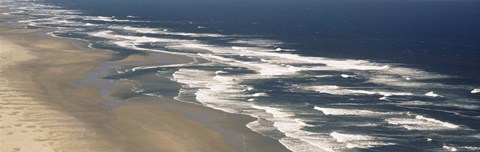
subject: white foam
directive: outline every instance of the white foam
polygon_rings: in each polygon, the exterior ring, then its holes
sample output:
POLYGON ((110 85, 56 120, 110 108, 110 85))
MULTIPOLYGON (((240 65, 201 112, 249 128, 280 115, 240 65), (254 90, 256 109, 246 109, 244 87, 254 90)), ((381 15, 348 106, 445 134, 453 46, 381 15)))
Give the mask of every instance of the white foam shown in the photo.
POLYGON ((114 44, 124 48, 128 48, 136 50, 145 51, 159 52, 173 54, 177 54, 182 55, 191 56, 191 54, 179 52, 175 52, 156 49, 143 48, 136 46, 139 45, 149 43, 160 43, 172 45, 179 45, 185 43, 196 43, 196 41, 194 40, 181 40, 177 39, 159 38, 150 37, 142 36, 132 36, 113 34, 112 35, 113 31, 112 31, 106 30, 108 31, 102 31, 91 33, 88 34, 92 36, 113 40, 113 44, 114 44))
POLYGON ((240 67, 244 67, 253 70, 257 71, 259 74, 259 76, 276 76, 291 75, 296 74, 299 70, 298 68, 291 66, 285 66, 263 62, 249 62, 237 61, 233 59, 220 56, 211 54, 198 54, 202 57, 208 60, 219 62, 226 64, 235 66, 240 67))
POLYGON ((355 78, 356 76, 355 75, 341 74, 341 77, 344 78, 355 78))
POLYGON ((286 67, 279 65, 272 64, 252 63, 246 63, 246 64, 251 66, 252 67, 261 69, 259 71, 259 72, 261 75, 268 76, 285 75, 291 75, 295 74, 299 71, 297 68, 293 67, 286 67))
POLYGON ((320 57, 307 57, 294 54, 283 53, 279 53, 273 52, 259 48, 245 47, 238 47, 234 49, 243 51, 248 53, 254 56, 261 56, 268 57, 271 61, 275 61, 278 63, 285 63, 285 64, 289 63, 322 64, 326 65, 328 67, 308 67, 303 70, 383 70, 390 69, 390 66, 386 65, 382 65, 363 60, 339 60, 320 57))
POLYGON ((384 97, 380 97, 379 100, 389 101, 388 96, 382 96, 384 97))
POLYGON ((452 146, 445 145, 441 148, 447 149, 446 150, 454 152, 454 151, 458 151, 456 150, 458 149, 452 146))
POLYGON ((324 142, 323 144, 314 145, 302 140, 297 139, 297 138, 290 137, 286 136, 288 137, 284 137, 279 140, 280 143, 286 146, 286 148, 294 152, 335 152, 336 150, 334 149, 336 145, 333 145, 329 143, 324 143, 326 142, 324 141, 320 141, 323 139, 311 139, 316 141, 314 142, 324 142))
MULTIPOLYGON (((158 29, 149 28, 133 27, 130 26, 126 26, 122 28, 125 30, 131 31, 144 34, 154 34, 158 32, 158 29)), ((121 27, 117 27, 117 29, 121 29, 121 27)), ((109 27, 112 28, 113 28, 113 26, 109 27)))
POLYGON ((291 117, 295 115, 291 113, 284 112, 280 109, 278 108, 268 107, 264 106, 252 105, 252 108, 264 110, 268 113, 272 114, 274 118, 280 118, 291 117))
POLYGON ((476 88, 478 89, 474 89, 470 92, 473 94, 480 93, 480 88, 476 88))
POLYGON ((246 86, 244 90, 247 91, 251 91, 256 90, 254 88, 250 86, 246 86))
POLYGON ((410 81, 413 80, 430 80, 435 79, 448 78, 449 76, 431 73, 423 71, 418 69, 414 69, 399 67, 393 67, 386 71, 379 71, 374 74, 369 74, 368 76, 369 80, 368 81, 372 83, 381 84, 389 86, 408 87, 416 88, 435 87, 448 87, 452 88, 453 86, 438 83, 430 82, 426 82, 410 81))
POLYGON ((426 92, 425 96, 434 97, 442 97, 442 96, 437 94, 432 91, 427 93, 426 92))
POLYGON ((480 151, 480 147, 470 146, 460 146, 462 147, 458 147, 458 149, 470 151, 480 151))
POLYGON ((458 129, 461 127, 460 126, 446 122, 445 122, 431 118, 429 118, 419 115, 415 115, 415 117, 413 118, 387 118, 386 121, 390 124, 394 125, 398 125, 409 130, 447 130, 458 129))
POLYGON ((258 119, 257 121, 253 121, 246 124, 246 128, 247 127, 252 130, 257 131, 260 133, 269 132, 275 131, 277 130, 276 128, 272 126, 273 127, 268 127, 259 123, 258 119))
POLYGON ((244 44, 256 46, 265 47, 269 47, 273 46, 282 45, 283 43, 284 42, 274 40, 262 39, 239 39, 231 41, 230 42, 230 43, 235 44, 244 44))
POLYGON ((453 107, 457 108, 466 109, 475 110, 480 109, 480 106, 469 103, 458 103, 458 101, 454 103, 437 103, 421 101, 406 101, 399 103, 395 103, 399 105, 417 106, 432 106, 449 107, 453 107))
POLYGON ((390 66, 386 65, 381 66, 370 63, 368 61, 356 60, 347 60, 345 61, 330 61, 326 63, 327 65, 341 69, 346 69, 365 70, 385 70, 390 69, 390 66))
POLYGON ((434 123, 443 125, 444 126, 448 128, 454 128, 452 129, 459 128, 459 126, 457 125, 452 124, 447 122, 443 122, 432 118, 428 118, 420 115, 418 115, 414 118, 416 119, 423 120, 434 123))
POLYGON ((235 103, 230 100, 221 98, 221 97, 216 96, 216 94, 217 92, 212 91, 208 89, 199 89, 195 94, 197 100, 206 106, 209 107, 219 110, 224 111, 230 113, 239 113, 239 111, 234 107, 238 106, 239 103, 235 103))
POLYGON ((115 17, 101 16, 81 16, 83 20, 99 21, 110 22, 141 22, 139 21, 127 20, 117 19, 113 18, 115 17))
POLYGON ((413 93, 405 92, 395 92, 381 91, 371 90, 373 91, 365 90, 356 90, 344 88, 338 86, 330 85, 319 85, 317 86, 309 86, 301 87, 301 89, 308 90, 316 91, 317 92, 330 94, 337 95, 381 95, 385 97, 394 96, 409 96, 413 95, 413 93))
POLYGON ((317 75, 314 77, 319 78, 326 78, 335 77, 332 75, 317 75))
POLYGON ((357 127, 377 127, 381 125, 377 123, 376 123, 350 123, 349 125, 357 127))
POLYGON ((215 74, 219 75, 217 74, 222 74, 229 73, 224 71, 218 70, 220 71, 216 71, 215 74))
POLYGON ((260 93, 256 93, 251 96, 256 97, 263 97, 261 96, 265 97, 270 96, 268 94, 263 92, 258 92, 260 93))
POLYGON ((351 141, 366 140, 373 140, 373 137, 364 135, 360 135, 346 134, 342 134, 337 132, 333 132, 329 135, 336 139, 337 142, 347 142, 351 141))
POLYGON ((300 119, 291 118, 295 115, 294 114, 279 108, 254 105, 252 107, 256 109, 263 110, 267 113, 273 117, 266 117, 267 120, 274 122, 274 126, 280 131, 284 133, 286 137, 281 138, 279 141, 289 149, 293 151, 304 151, 313 152, 326 151, 333 152, 335 147, 339 148, 329 139, 323 135, 307 131, 302 130, 300 129, 308 125, 300 119))
POLYGON ((334 108, 324 108, 316 106, 315 105, 314 109, 320 111, 326 115, 349 115, 368 116, 380 116, 389 115, 400 114, 402 113, 386 112, 378 112, 367 110, 346 109, 334 108))
POLYGON ((243 91, 244 87, 238 84, 239 82, 232 77, 228 76, 223 76, 217 75, 212 71, 201 70, 195 69, 189 69, 181 68, 173 74, 173 80, 182 84, 183 84, 183 88, 197 89, 198 90, 194 93, 197 101, 208 107, 232 113, 242 113, 243 109, 251 109, 251 102, 239 102, 237 98, 243 98, 249 96, 243 91))
MULTIPOLYGON (((251 58, 260 58, 265 62, 245 62, 230 58, 210 54, 206 55, 202 55, 202 57, 215 62, 220 61, 224 64, 240 67, 244 67, 256 71, 262 76, 271 76, 294 75, 300 71, 319 70, 367 70, 380 71, 389 73, 393 71, 393 74, 399 73, 404 74, 405 69, 395 67, 394 69, 388 65, 383 65, 363 60, 336 60, 318 57, 306 57, 293 54, 277 53, 272 52, 268 49, 253 47, 233 47, 229 48, 227 47, 213 46, 199 43, 198 41, 189 41, 169 40, 169 42, 164 42, 167 40, 153 39, 148 39, 136 37, 125 38, 136 43, 143 42, 143 43, 152 42, 162 42, 168 48, 179 50, 205 50, 210 51, 215 54, 224 54, 228 56, 241 55, 247 56, 251 58), (319 66, 309 66, 297 67, 289 65, 290 63, 311 64, 323 64, 319 66), (142 41, 136 40, 137 39, 142 39, 142 41)), ((383 79, 371 78, 379 80, 374 82, 388 84, 393 84, 390 82, 398 82, 395 78, 389 77, 383 79)), ((142 31, 145 33, 149 33, 162 32, 158 30, 148 29, 132 29, 130 30, 142 31)), ((343 77, 351 77, 349 76, 343 75, 343 77)), ((244 42, 236 42, 240 44, 244 42)), ((131 45, 135 45, 135 43, 131 43, 131 45)))
POLYGON ((385 85, 399 87, 422 87, 426 85, 428 84, 418 82, 410 81, 405 81, 405 79, 403 78, 398 78, 397 76, 393 75, 387 75, 383 74, 381 75, 370 75, 369 78, 368 82, 385 85))
POLYGON ((290 49, 280 48, 276 48, 275 51, 279 52, 280 51, 289 52, 293 52, 296 50, 294 49, 290 49))
POLYGON ((86 23, 85 26, 98 26, 100 25, 90 23, 86 23))
POLYGON ((345 143, 347 148, 370 148, 374 147, 391 145, 395 145, 394 143, 390 143, 378 141, 381 139, 376 137, 366 135, 350 134, 341 133, 335 132, 333 132, 329 135, 332 137, 338 142, 343 143, 345 143))
POLYGON ((113 34, 113 31, 107 30, 106 31, 102 31, 91 33, 89 33, 89 35, 97 37, 115 40, 129 40, 126 42, 129 42, 133 44, 137 44, 150 43, 160 42, 172 44, 187 43, 195 43, 196 41, 185 40, 175 39, 163 38, 159 38, 143 36, 131 36, 127 35, 113 34))
POLYGON ((197 37, 219 37, 217 38, 224 37, 228 37, 230 36, 220 34, 206 33, 195 33, 177 32, 173 32, 167 29, 159 28, 151 28, 141 27, 123 26, 111 26, 108 28, 115 29, 120 29, 138 33, 147 34, 153 34, 172 35, 178 36, 197 37))

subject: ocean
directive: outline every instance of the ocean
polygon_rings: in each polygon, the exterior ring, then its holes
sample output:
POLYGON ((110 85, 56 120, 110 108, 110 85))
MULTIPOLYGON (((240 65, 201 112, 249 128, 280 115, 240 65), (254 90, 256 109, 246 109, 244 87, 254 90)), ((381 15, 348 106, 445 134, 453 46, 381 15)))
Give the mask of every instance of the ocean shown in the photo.
POLYGON ((185 64, 130 67, 116 70, 102 78, 112 80, 130 80, 136 83, 130 94, 123 96, 124 100, 138 96, 162 96, 227 112, 251 116, 258 119, 245 125, 249 128, 263 135, 277 140, 293 152, 344 151, 480 151, 480 1, 472 0, 291 0, 85 0, 0 0, 1 14, 18 16, 9 23, 28 28, 49 28, 51 36, 83 40, 89 42, 89 47, 109 50, 117 53, 110 60, 117 60, 150 51, 189 56, 196 61, 185 64), (179 87, 171 92, 171 85, 179 87))

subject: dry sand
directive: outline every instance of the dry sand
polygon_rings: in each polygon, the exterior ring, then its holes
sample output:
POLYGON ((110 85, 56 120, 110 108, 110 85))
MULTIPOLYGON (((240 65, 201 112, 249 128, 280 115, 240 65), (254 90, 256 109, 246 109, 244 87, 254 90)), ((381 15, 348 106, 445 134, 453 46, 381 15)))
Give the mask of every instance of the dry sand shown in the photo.
POLYGON ((98 152, 123 151, 127 152, 174 151, 236 151, 231 145, 226 143, 222 135, 209 129, 206 125, 178 114, 147 103, 141 104, 122 106, 112 109, 104 108, 96 86, 77 85, 74 82, 83 78, 85 73, 98 67, 101 60, 111 54, 78 47, 77 42, 68 40, 45 37, 39 37, 43 31, 27 29, 13 29, 0 25, 0 152, 20 151, 33 152, 60 152, 93 151, 98 152))

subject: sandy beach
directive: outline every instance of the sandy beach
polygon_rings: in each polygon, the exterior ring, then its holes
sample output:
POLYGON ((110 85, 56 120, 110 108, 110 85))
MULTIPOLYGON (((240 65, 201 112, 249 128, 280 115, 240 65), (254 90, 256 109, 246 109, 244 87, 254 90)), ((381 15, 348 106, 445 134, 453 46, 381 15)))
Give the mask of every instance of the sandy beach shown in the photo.
MULTIPOLYGON (((246 129, 245 124, 254 119, 249 117, 234 115, 206 108, 198 105, 184 103, 167 99, 148 97, 136 98, 134 104, 119 105, 112 108, 103 105, 104 100, 99 93, 99 87, 94 84, 81 85, 74 82, 85 79, 85 74, 96 69, 112 55, 106 51, 101 51, 85 48, 85 44, 75 41, 50 37, 45 35, 45 31, 37 29, 16 29, 2 25, 0 29, 0 142, 0 152, 6 152, 15 151, 40 152, 111 151, 139 152, 164 151, 288 151, 277 141, 246 129)), ((149 56, 134 56, 114 63, 129 63, 148 64, 145 60, 149 56)), ((175 62, 185 62, 190 59, 179 59, 175 62)), ((122 87, 122 81, 117 85, 122 87)), ((174 59, 174 56, 166 56, 174 59)))
POLYGON ((225 143, 220 135, 209 130, 201 124, 174 114, 144 105, 127 106, 112 110, 100 108, 99 104, 102 100, 94 87, 77 87, 71 82, 82 78, 82 74, 98 66, 98 61, 105 57, 109 54, 74 47, 71 41, 51 38, 44 38, 40 39, 35 37, 39 30, 11 29, 2 26, 0 39, 1 49, 1 71, 0 98, 1 104, 0 119, 1 135, 0 141, 2 145, 0 151, 96 151, 229 151, 233 149, 225 143), (152 125, 161 121, 163 125, 152 125), (153 114, 157 120, 146 120, 151 119, 153 114))

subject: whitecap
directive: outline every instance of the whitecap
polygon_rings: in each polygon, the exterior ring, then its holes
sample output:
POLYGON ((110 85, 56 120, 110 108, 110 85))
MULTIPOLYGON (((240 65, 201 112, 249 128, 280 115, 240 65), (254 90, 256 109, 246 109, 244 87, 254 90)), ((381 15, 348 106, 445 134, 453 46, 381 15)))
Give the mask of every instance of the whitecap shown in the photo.
POLYGON ((238 39, 236 40, 230 41, 230 43, 235 44, 242 44, 264 47, 269 47, 273 46, 282 45, 283 43, 284 42, 274 40, 262 39, 238 39))
POLYGON ((326 78, 335 77, 332 75, 317 75, 314 77, 319 78, 326 78))
POLYGON ((427 93, 426 92, 425 96, 434 97, 442 97, 442 96, 437 94, 432 91, 427 93))
POLYGON ((250 107, 257 109, 265 110, 267 113, 272 114, 274 118, 280 118, 291 117, 295 115, 292 113, 285 112, 279 108, 270 107, 264 106, 253 105, 250 107))
POLYGON ((355 75, 341 74, 341 77, 344 78, 356 78, 356 76, 355 75))
POLYGON ((252 91, 256 89, 250 86, 245 86, 245 89, 243 90, 248 91, 252 91))
POLYGON ((480 151, 480 147, 470 146, 460 146, 462 147, 458 147, 458 149, 470 151, 480 151))
POLYGON ((85 26, 99 26, 97 24, 87 23, 86 22, 85 26))
POLYGON ((347 148, 370 148, 374 147, 391 145, 395 145, 395 143, 381 142, 381 138, 379 138, 372 136, 367 135, 351 134, 340 133, 336 132, 333 132, 329 134, 332 137, 338 142, 343 143, 345 143, 347 148))
POLYGON ((270 96, 266 93, 262 92, 259 92, 252 95, 254 97, 265 97, 270 96))
POLYGON ((388 96, 382 96, 384 97, 380 97, 379 100, 389 101, 388 96))
POLYGON ((326 108, 315 106, 314 109, 320 111, 326 115, 348 115, 367 116, 381 116, 388 115, 401 114, 403 113, 391 112, 379 112, 367 110, 348 109, 334 108, 326 108))
POLYGON ((457 151, 457 148, 456 148, 452 146, 444 145, 445 146, 441 147, 447 150, 452 152, 457 151))
POLYGON ((473 94, 480 93, 480 88, 476 88, 478 89, 474 89, 470 92, 473 94))
POLYGON ((409 96, 413 95, 413 93, 405 92, 390 92, 386 91, 368 90, 356 90, 344 88, 338 86, 332 85, 320 85, 316 86, 308 86, 300 87, 301 89, 306 90, 310 90, 315 91, 320 93, 324 93, 336 95, 381 95, 385 97, 394 96, 409 96))
POLYGON ((388 118, 384 120, 387 122, 393 125, 397 125, 409 130, 447 130, 458 129, 461 127, 459 126, 451 123, 445 122, 431 118, 429 118, 419 115, 411 115, 416 117, 410 118, 388 118))
POLYGON ((222 74, 229 73, 224 71, 218 70, 220 71, 216 71, 215 74, 219 75, 217 74, 222 74))
POLYGON ((226 35, 209 33, 196 33, 178 32, 174 32, 167 29, 161 28, 154 28, 142 27, 122 26, 111 26, 108 28, 115 29, 120 29, 138 33, 149 34, 153 34, 172 35, 178 36, 197 37, 229 37, 226 35))

